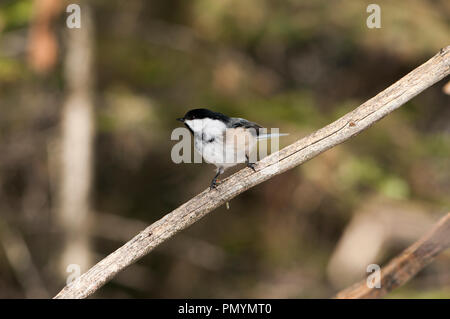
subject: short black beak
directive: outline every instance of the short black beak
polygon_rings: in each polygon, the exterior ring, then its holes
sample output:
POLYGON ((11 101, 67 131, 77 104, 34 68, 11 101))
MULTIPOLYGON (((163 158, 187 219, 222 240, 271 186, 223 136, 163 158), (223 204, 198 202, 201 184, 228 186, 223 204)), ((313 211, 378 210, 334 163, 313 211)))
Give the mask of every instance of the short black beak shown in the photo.
POLYGON ((185 119, 183 118, 177 118, 176 120, 184 123, 185 121, 185 119))

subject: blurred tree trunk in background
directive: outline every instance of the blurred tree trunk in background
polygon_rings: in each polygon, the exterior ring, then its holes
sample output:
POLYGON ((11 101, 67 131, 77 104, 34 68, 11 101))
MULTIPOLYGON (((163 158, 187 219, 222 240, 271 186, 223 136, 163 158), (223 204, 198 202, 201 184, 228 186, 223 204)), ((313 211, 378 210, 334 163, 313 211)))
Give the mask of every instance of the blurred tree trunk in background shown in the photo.
POLYGON ((59 270, 62 277, 67 277, 67 267, 71 264, 79 265, 81 271, 86 270, 91 265, 91 254, 89 245, 90 203, 90 197, 92 174, 92 148, 94 133, 93 122, 93 85, 94 81, 92 69, 93 61, 93 23, 88 6, 84 3, 81 10, 81 28, 67 29, 64 34, 65 49, 64 64, 64 73, 66 96, 62 112, 61 163, 60 170, 59 205, 57 213, 58 228, 63 235, 63 244, 61 257, 59 261, 59 270))

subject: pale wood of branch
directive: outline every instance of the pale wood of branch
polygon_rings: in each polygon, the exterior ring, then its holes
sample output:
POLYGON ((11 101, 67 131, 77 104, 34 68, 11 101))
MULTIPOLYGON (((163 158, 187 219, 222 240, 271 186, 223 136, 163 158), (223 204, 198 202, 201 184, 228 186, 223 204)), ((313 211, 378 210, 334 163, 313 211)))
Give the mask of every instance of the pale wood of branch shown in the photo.
POLYGON ((250 188, 303 163, 310 159, 356 135, 387 115, 450 73, 450 46, 447 46, 429 60, 374 97, 329 125, 305 137, 258 162, 254 173, 250 168, 243 169, 223 181, 215 191, 207 189, 162 218, 149 226, 125 244, 102 260, 81 276, 70 285, 63 288, 55 298, 83 298, 92 294, 119 272, 142 257, 175 234, 191 225, 213 210, 250 188))
POLYGON ((381 273, 380 288, 369 288, 366 279, 338 293, 335 298, 343 299, 364 298, 380 298, 392 290, 404 284, 428 264, 433 261, 438 254, 450 247, 450 213, 446 214, 429 232, 394 259, 385 267, 381 269, 381 273))

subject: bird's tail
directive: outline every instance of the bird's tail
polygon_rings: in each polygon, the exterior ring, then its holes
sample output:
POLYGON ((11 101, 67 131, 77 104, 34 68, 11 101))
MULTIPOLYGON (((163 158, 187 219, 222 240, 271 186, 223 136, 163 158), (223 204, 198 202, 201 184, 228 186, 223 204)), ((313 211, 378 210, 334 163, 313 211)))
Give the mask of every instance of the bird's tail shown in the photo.
POLYGON ((267 134, 262 134, 258 135, 257 139, 260 140, 270 139, 276 137, 286 136, 290 134, 287 133, 271 133, 267 134))

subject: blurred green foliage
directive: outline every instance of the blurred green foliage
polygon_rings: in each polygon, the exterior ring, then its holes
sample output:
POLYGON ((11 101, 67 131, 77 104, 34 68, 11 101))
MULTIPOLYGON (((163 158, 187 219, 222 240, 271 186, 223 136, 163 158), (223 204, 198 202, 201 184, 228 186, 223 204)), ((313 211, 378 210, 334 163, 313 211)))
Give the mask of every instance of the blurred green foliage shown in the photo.
POLYGON ((0 27, 5 31, 10 31, 14 29, 27 26, 32 16, 33 4, 33 0, 11 0, 7 1, 2 1, 3 3, 0 8, 0 27))

